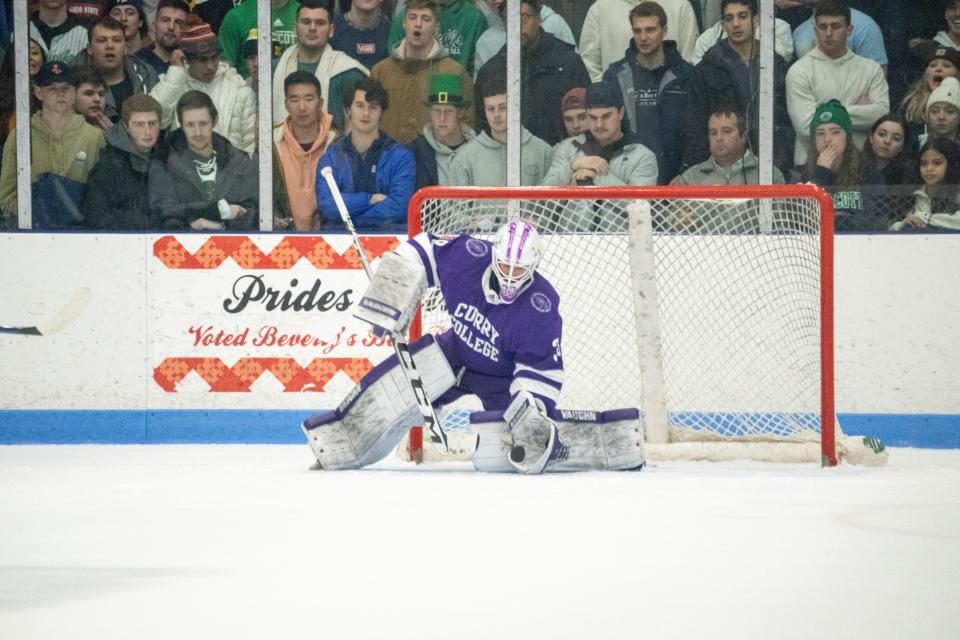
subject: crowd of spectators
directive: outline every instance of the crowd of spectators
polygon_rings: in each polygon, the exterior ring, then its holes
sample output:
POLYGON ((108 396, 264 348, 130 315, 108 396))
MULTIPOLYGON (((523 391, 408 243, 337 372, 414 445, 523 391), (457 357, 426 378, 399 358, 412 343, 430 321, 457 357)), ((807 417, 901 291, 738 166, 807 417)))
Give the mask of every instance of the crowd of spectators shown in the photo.
MULTIPOLYGON (((499 186, 507 183, 507 0, 271 0, 271 87, 273 123, 258 120, 257 0, 34 0, 28 25, 30 114, 32 199, 35 228, 251 230, 259 227, 259 127, 272 126, 273 228, 307 232, 343 228, 320 169, 330 167, 359 229, 393 231, 404 228, 407 203, 416 189, 432 185, 499 186)), ((773 182, 813 182, 834 194, 838 230, 960 230, 960 0, 938 0, 932 14, 906 7, 906 0, 776 0, 771 158, 760 157, 761 46, 758 0, 583 0, 579 9, 558 0, 520 0, 520 182, 524 185, 756 185, 771 166, 773 182)), ((0 60, 0 208, 7 227, 15 227, 18 207, 14 49, 11 41, 0 60)))

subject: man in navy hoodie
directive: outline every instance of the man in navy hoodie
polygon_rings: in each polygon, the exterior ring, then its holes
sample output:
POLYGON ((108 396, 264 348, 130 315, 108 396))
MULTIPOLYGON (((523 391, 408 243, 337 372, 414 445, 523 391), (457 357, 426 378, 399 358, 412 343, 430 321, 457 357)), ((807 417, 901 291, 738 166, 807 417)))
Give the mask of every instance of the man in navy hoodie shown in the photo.
POLYGON ((693 72, 693 66, 682 59, 675 41, 667 40, 668 30, 667 17, 663 8, 655 2, 649 1, 634 6, 629 15, 633 36, 624 58, 612 64, 603 75, 603 81, 612 83, 620 87, 630 130, 635 132, 641 143, 655 154, 659 169, 658 184, 666 185, 679 173, 683 157, 684 131, 687 106, 687 88, 693 72))

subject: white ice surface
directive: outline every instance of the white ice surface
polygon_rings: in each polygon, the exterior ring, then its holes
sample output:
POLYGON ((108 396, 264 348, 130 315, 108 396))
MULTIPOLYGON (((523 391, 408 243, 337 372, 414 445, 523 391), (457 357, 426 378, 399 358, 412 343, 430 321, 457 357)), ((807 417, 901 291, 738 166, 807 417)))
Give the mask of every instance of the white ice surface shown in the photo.
POLYGON ((887 469, 746 464, 669 464, 639 473, 595 473, 533 477, 481 475, 460 466, 425 472, 396 461, 358 472, 309 472, 311 455, 305 446, 0 446, 0 637, 4 640, 61 639, 172 639, 412 638, 477 639, 526 638, 794 638, 960 638, 960 451, 893 450, 887 469))

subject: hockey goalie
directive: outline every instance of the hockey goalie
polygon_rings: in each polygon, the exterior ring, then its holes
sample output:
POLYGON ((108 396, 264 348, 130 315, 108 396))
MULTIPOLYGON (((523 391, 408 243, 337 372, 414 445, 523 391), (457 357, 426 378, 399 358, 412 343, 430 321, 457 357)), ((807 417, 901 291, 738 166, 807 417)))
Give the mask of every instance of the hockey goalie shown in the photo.
MULTIPOLYGON (((559 295, 537 268, 542 250, 538 231, 526 221, 507 221, 492 242, 464 234, 449 239, 422 233, 384 256, 354 315, 371 324, 376 335, 404 333, 428 288, 439 287, 451 320, 451 328, 436 336, 426 335, 409 347, 428 399, 438 408, 468 394, 478 396, 485 410, 471 415, 471 427, 478 439, 472 462, 478 470, 530 473, 595 469, 629 470, 642 468, 644 463, 642 430, 636 408, 602 412, 557 410, 556 404, 563 384, 559 295)), ((416 396, 395 355, 371 370, 336 409, 311 417, 302 426, 321 469, 358 469, 384 458, 420 418, 416 396)))

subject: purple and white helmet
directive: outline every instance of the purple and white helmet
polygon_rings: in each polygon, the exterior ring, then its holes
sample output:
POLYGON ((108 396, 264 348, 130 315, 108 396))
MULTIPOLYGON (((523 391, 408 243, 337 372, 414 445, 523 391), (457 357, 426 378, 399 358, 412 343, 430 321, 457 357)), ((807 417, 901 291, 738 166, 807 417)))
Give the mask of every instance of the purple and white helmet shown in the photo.
POLYGON ((542 255, 542 247, 539 234, 530 223, 518 220, 508 222, 500 228, 494 240, 492 255, 492 270, 499 284, 501 301, 511 303, 531 282, 542 255))

